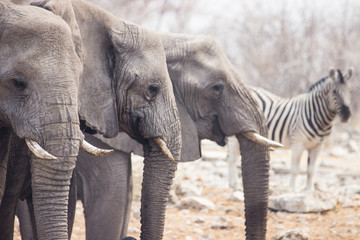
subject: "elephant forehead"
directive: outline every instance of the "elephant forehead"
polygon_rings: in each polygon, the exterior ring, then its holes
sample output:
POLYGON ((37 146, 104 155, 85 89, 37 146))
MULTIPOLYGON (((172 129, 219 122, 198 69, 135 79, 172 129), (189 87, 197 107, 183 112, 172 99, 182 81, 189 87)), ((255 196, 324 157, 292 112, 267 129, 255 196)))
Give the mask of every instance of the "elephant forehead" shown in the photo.
MULTIPOLYGON (((29 6, 11 5, 11 6, 5 19, 2 23, 8 26, 4 31, 9 30, 12 35, 20 36, 29 35, 32 39, 36 36, 44 42, 48 41, 47 39, 51 40, 55 38, 64 41, 67 39, 71 40, 71 32, 69 26, 59 17, 48 11, 38 7, 29 6)), ((19 37, 17 40, 21 40, 19 37)), ((23 40, 27 40, 26 38, 23 40)))
POLYGON ((226 75, 228 71, 228 68, 226 63, 223 58, 219 57, 211 57, 207 54, 203 52, 198 52, 198 53, 194 55, 190 55, 186 60, 185 72, 186 72, 192 75, 197 75, 199 79, 204 78, 212 77, 213 78, 218 77, 222 77, 226 75))

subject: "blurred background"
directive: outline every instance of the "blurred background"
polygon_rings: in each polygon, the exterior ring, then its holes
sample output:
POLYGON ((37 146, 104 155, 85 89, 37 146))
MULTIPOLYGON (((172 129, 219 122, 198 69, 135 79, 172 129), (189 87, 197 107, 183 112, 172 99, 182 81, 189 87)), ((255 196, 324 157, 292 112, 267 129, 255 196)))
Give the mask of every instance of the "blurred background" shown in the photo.
MULTIPOLYGON (((336 68, 346 72, 348 68, 354 67, 355 73, 351 80, 352 98, 352 110, 353 114, 349 124, 360 129, 359 105, 358 97, 360 93, 359 69, 360 55, 360 0, 339 0, 335 1, 317 0, 290 1, 286 0, 224 0, 220 1, 214 0, 87 0, 107 10, 118 17, 156 31, 209 35, 219 43, 231 61, 238 69, 244 82, 256 86, 260 86, 274 93, 284 97, 290 97, 308 90, 311 85, 327 75, 330 68, 336 68)), ((32 0, 11 0, 18 3, 28 3, 32 0)))
POLYGON ((169 0, 88 0, 106 9, 118 17, 154 30, 193 34, 203 34, 211 36, 218 42, 232 62, 239 69, 244 83, 263 87, 281 96, 288 97, 307 91, 311 84, 326 76, 331 67, 337 68, 345 72, 352 65, 355 69, 355 74, 351 82, 353 97, 353 112, 358 112, 359 105, 358 100, 360 81, 358 81, 359 72, 358 68, 360 57, 360 0, 339 0, 335 1, 317 0, 290 1, 282 0, 274 0, 270 1, 262 0, 169 0))

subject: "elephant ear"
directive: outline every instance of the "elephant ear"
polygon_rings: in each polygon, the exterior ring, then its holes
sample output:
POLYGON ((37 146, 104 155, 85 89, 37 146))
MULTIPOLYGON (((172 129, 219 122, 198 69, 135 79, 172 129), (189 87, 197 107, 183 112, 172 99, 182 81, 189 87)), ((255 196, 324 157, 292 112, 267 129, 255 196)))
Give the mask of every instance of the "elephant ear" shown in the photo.
MULTIPOLYGON (((7 169, 8 161, 8 147, 10 139, 11 129, 9 128, 1 127, 0 125, 0 206, 1 204, 4 193, 6 182, 7 169)), ((0 5, 1 7, 1 2, 0 5)))
POLYGON ((1 3, 0 1, 0 15, 2 13, 5 7, 4 8, 4 3, 1 3))
POLYGON ((196 126, 194 122, 191 118, 182 104, 176 99, 177 109, 178 107, 179 116, 181 124, 182 143, 181 156, 180 161, 182 162, 193 161, 198 159, 201 158, 201 151, 200 142, 196 126))
POLYGON ((97 38, 93 36, 102 36, 101 34, 89 33, 85 24, 80 26, 76 20, 76 15, 77 11, 81 11, 81 9, 74 8, 70 0, 50 0, 45 1, 32 3, 32 4, 46 9, 62 17, 70 27, 72 32, 72 37, 78 55, 83 63, 83 71, 81 85, 79 91, 79 114, 81 119, 86 121, 86 125, 94 130, 98 131, 106 137, 113 137, 117 135, 119 131, 117 111, 116 108, 116 98, 113 87, 113 76, 111 66, 109 66, 108 45, 106 36, 97 38), (86 39, 85 43, 82 39, 86 39))

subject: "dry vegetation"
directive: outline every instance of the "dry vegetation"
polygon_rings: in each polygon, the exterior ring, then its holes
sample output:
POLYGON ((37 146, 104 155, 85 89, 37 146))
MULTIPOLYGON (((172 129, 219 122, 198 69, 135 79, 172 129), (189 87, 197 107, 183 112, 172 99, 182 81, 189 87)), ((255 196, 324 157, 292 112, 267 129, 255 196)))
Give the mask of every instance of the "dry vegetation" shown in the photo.
POLYGON ((311 84, 326 76, 331 66, 346 71, 349 66, 355 67, 355 79, 352 83, 354 106, 357 109, 360 82, 356 80, 359 75, 357 68, 360 58, 358 53, 360 33, 360 2, 356 0, 341 0, 333 2, 322 0, 307 0, 296 3, 283 0, 266 1, 262 0, 248 0, 242 1, 226 0, 222 2, 205 0, 187 0, 183 1, 167 0, 150 1, 146 0, 129 1, 125 0, 116 1, 104 0, 99 1, 89 0, 107 9, 117 16, 155 30, 196 34, 205 34, 214 37, 223 48, 234 65, 237 66, 245 83, 261 86, 281 96, 291 96, 307 90, 311 84))

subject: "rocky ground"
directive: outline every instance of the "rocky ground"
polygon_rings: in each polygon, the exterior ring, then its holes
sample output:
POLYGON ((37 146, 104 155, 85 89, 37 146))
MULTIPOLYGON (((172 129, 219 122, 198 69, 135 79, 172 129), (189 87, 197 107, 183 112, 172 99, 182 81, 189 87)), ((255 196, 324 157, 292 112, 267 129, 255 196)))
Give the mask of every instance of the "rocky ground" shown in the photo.
MULTIPOLYGON (((302 191, 305 185, 306 153, 302 160, 302 173, 298 180, 298 191, 294 193, 287 186, 289 178, 290 152, 285 150, 277 150, 271 153, 270 192, 267 239, 293 239, 356 240, 360 239, 360 134, 348 133, 337 134, 336 140, 330 141, 322 153, 320 159, 321 163, 315 180, 316 184, 316 190, 312 192, 302 191), (287 233, 288 237, 284 237, 287 233)), ((203 160, 179 164, 178 170, 171 193, 171 202, 168 206, 166 214, 166 222, 164 234, 164 239, 195 240, 230 239, 245 239, 244 231, 244 208, 242 191, 233 192, 229 187, 228 174, 228 165, 226 161, 226 148, 220 147, 209 141, 203 141, 203 160)), ((135 156, 133 161, 134 183, 134 200, 129 228, 129 235, 139 238, 140 226, 140 205, 139 201, 142 166, 142 158, 135 156)), ((72 239, 85 239, 84 222, 81 203, 79 201, 72 239)), ((18 227, 16 227, 15 239, 20 239, 18 232, 18 227)))

